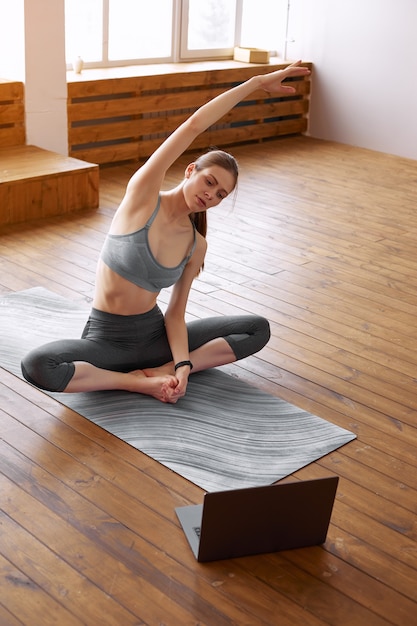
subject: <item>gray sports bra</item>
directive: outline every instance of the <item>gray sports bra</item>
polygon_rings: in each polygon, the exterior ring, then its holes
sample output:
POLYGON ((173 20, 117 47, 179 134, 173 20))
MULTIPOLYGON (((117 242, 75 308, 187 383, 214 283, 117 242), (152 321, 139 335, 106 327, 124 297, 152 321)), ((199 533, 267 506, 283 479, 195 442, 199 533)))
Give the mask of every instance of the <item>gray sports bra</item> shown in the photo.
POLYGON ((159 196, 157 205, 145 226, 135 232, 121 235, 107 234, 101 253, 101 258, 106 265, 116 273, 134 284, 151 292, 158 292, 163 288, 169 287, 179 280, 187 263, 191 257, 196 247, 196 234, 194 225, 194 240, 191 252, 178 266, 172 268, 163 266, 156 260, 151 251, 148 239, 148 231, 158 212, 161 200, 159 196))

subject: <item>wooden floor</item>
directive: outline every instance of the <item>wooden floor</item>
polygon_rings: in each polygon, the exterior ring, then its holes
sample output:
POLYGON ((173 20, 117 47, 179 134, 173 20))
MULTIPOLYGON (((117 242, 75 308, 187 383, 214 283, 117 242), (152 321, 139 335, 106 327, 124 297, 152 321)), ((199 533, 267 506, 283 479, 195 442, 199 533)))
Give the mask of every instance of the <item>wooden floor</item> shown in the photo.
MULTIPOLYGON (((0 624, 5 625, 191 625, 368 626, 417 624, 417 212, 417 162, 300 137, 233 149, 242 167, 237 200, 210 211, 209 250, 205 270, 192 289, 189 318, 243 311, 265 313, 272 325, 272 340, 261 353, 225 370, 357 434, 357 440, 296 473, 298 480, 337 474, 341 481, 325 546, 201 565, 196 563, 175 517, 174 506, 201 501, 203 491, 6 372, 0 371, 0 419, 1 541, 0 624)), ((79 302, 92 300, 95 263, 113 213, 133 167, 121 166, 102 170, 100 209, 30 224, 3 227, 0 233, 0 294, 40 285, 79 302)), ((168 182, 177 181, 190 157, 173 168, 168 182)))

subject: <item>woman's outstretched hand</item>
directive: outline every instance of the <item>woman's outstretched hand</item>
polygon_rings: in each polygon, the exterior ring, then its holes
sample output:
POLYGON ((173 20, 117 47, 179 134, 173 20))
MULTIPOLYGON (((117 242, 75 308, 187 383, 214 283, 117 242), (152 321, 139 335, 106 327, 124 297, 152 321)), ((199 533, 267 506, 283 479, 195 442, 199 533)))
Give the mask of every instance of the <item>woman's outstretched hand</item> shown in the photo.
POLYGON ((306 76, 310 74, 310 70, 306 67, 301 66, 302 61, 298 61, 291 64, 284 69, 278 70, 274 72, 260 76, 260 80, 261 88, 265 90, 267 93, 274 94, 284 94, 286 95, 295 93, 296 89, 292 86, 283 84, 281 82, 290 77, 306 76))

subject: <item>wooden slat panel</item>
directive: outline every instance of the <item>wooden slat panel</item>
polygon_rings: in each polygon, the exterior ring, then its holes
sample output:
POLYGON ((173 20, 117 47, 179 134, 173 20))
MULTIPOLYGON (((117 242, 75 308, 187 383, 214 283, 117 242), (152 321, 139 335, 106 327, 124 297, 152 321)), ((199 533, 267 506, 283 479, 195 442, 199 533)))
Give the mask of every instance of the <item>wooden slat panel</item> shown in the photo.
MULTIPOLYGON (((260 125, 256 126, 249 126, 232 129, 222 129, 211 131, 207 131, 201 135, 194 141, 190 147, 190 152, 199 150, 204 152, 210 145, 222 146, 226 147, 235 145, 240 142, 242 143, 249 142, 275 137, 301 133, 307 129, 307 121, 303 119, 301 120, 287 120, 274 125, 269 124, 264 126, 260 125), (271 129, 276 131, 271 133, 271 129)), ((150 155, 161 143, 163 139, 142 140, 138 144, 139 157, 144 158, 150 155)))
POLYGON ((10 147, 18 145, 24 145, 25 141, 25 131, 24 127, 20 126, 16 126, 8 128, 0 128, 0 148, 10 147))
POLYGON ((134 77, 125 77, 122 79, 118 78, 112 79, 104 79, 91 81, 73 82, 69 82, 67 86, 68 99, 70 100, 81 98, 113 95, 123 93, 138 93, 140 88, 139 86, 138 79, 134 77))
MULTIPOLYGON (((14 102, 10 104, 4 104, 0 102, 0 125, 4 124, 15 123, 23 123, 24 119, 24 107, 23 102, 14 102)), ((1 96, 1 84, 0 86, 0 98, 1 96)))
POLYGON ((117 145, 113 145, 87 148, 78 149, 72 152, 73 155, 80 159, 92 161, 100 165, 110 163, 115 163, 124 161, 137 160, 139 156, 139 141, 133 141, 128 143, 121 143, 117 145))
MULTIPOLYGON (((154 75, 74 82, 68 85, 68 127, 70 154, 102 164, 112 162, 146 157, 194 110, 226 89, 256 73, 265 73, 272 70, 269 66, 247 66, 216 70, 169 73, 158 73, 154 75), (129 149, 126 145, 126 140, 133 145, 129 149), (101 125, 95 120, 104 120, 101 125), (120 120, 123 116, 130 119, 120 120)), ((223 134, 210 128, 191 148, 213 142, 212 132, 218 147, 288 134, 305 132, 309 101, 310 81, 307 77, 291 81, 296 90, 296 98, 281 98, 274 103, 262 90, 245 99, 245 106, 237 106, 219 122, 224 128, 223 134), (285 116, 299 118, 298 124, 276 119, 285 116), (247 122, 261 127, 256 130, 247 128, 247 122)))
POLYGON ((146 113, 167 112, 185 108, 190 109, 194 109, 203 104, 223 91, 222 89, 216 89, 202 90, 198 89, 193 91, 170 93, 163 93, 141 97, 141 112, 146 113))
POLYGON ((22 82, 16 81, 0 80, 0 102, 6 101, 15 100, 23 101, 24 95, 24 86, 22 82))
MULTIPOLYGON (((193 91, 155 94, 142 96, 134 95, 121 98, 92 101, 87 101, 68 104, 68 121, 72 123, 81 121, 107 118, 126 115, 162 112, 186 108, 196 108, 223 92, 225 88, 200 89, 193 91)), ((264 101, 269 98, 265 92, 256 92, 242 101, 264 101)), ((308 93, 308 87, 300 85, 308 85, 308 81, 300 81, 292 84, 297 90, 297 94, 303 94, 308 93)))
MULTIPOLYGON (((307 122, 305 118, 285 120, 265 124, 257 123, 256 125, 238 126, 231 128, 225 128, 217 130, 209 130, 199 136, 190 147, 190 151, 213 144, 220 146, 232 145, 242 142, 263 139, 285 135, 302 133, 307 130, 307 122)), ((160 138, 135 140, 127 144, 121 143, 114 145, 95 147, 86 147, 80 150, 72 150, 72 156, 101 164, 126 160, 149 156, 160 145, 164 138, 160 138)), ((161 119, 155 118, 151 120, 147 120, 139 130, 144 134, 161 131, 161 119)), ((176 124, 164 124, 164 131, 166 136, 175 129, 176 124)))
POLYGON ((133 137, 138 137, 143 133, 142 120, 136 119, 120 122, 113 122, 105 124, 96 124, 85 126, 74 127, 71 132, 73 147, 82 144, 92 143, 91 144, 107 141, 120 140, 133 137))
POLYGON ((137 96, 127 98, 103 100, 105 101, 86 102, 74 104, 68 104, 68 120, 70 123, 88 120, 95 120, 116 117, 120 117, 141 113, 141 99, 137 96))
POLYGON ((217 122, 219 124, 237 122, 246 122, 252 120, 274 119, 280 117, 296 116, 301 117, 308 113, 309 104, 307 100, 294 100, 290 101, 274 102, 271 103, 267 101, 263 102, 254 102, 253 104, 242 107, 238 106, 233 109, 217 122))
POLYGON ((26 136, 25 125, 24 98, 24 92, 23 83, 11 81, 0 81, 0 148, 17 145, 24 145, 26 136))
MULTIPOLYGON (((137 93, 145 91, 152 91, 171 90, 181 88, 193 88, 206 87, 218 84, 230 84, 242 82, 254 74, 268 73, 273 69, 278 69, 286 67, 286 63, 274 63, 272 69, 270 65, 248 65, 236 64, 223 69, 211 69, 210 65, 195 63, 191 64, 172 64, 168 70, 166 66, 145 66, 137 68, 138 74, 134 75, 135 71, 134 67, 129 68, 130 76, 126 76, 123 68, 119 68, 119 77, 106 78, 104 73, 98 74, 95 80, 88 79, 86 74, 68 82, 68 98, 70 99, 121 93, 137 93), (209 69, 197 69, 202 66, 209 69)), ((311 63, 304 63, 305 66, 311 67, 311 63)), ((117 73, 117 68, 111 71, 117 73)))
MULTIPOLYGON (((163 132, 166 137, 190 114, 186 114, 171 115, 167 118, 155 117, 136 119, 128 121, 77 127, 72 130, 73 149, 71 153, 87 160, 101 163, 105 162, 104 152, 100 152, 100 148, 84 148, 79 153, 76 146, 82 144, 112 142, 129 138, 136 138, 163 132)), ((288 102, 280 102, 275 105, 270 103, 256 104, 250 107, 251 117, 259 123, 265 118, 289 116, 303 114, 308 111, 308 103, 304 101, 292 101, 288 102)), ((306 128, 306 120, 302 118, 295 124, 288 120, 278 122, 279 127, 274 131, 273 126, 265 125, 256 129, 248 139, 261 138, 285 134, 304 132, 306 128)), ((218 122, 228 124, 248 121, 248 112, 246 107, 237 107, 218 122)), ((225 139, 233 145, 233 136, 236 140, 235 144, 242 140, 239 138, 248 134, 247 130, 240 133, 234 128, 225 132, 225 139)), ((154 146, 162 143, 146 140, 141 140, 141 155, 150 155, 154 146)), ((200 146, 212 140, 207 138, 211 135, 213 131, 202 135, 200 146)), ((123 152, 123 143, 119 142, 119 147, 123 152)))
POLYGON ((287 120, 270 123, 262 123, 226 129, 221 129, 208 131, 209 144, 219 145, 231 145, 244 142, 251 142, 255 140, 271 138, 275 137, 302 133, 306 131, 307 127, 307 120, 303 119, 287 120))

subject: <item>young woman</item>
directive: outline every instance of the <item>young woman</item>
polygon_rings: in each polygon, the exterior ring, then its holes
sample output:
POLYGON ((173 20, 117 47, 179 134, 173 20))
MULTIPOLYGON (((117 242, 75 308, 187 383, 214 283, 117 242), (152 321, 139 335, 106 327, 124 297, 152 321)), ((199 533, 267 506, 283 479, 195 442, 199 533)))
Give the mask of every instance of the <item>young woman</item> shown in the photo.
POLYGON ((307 75, 309 71, 297 62, 282 70, 254 77, 218 96, 201 107, 171 134, 129 181, 125 195, 115 214, 98 263, 93 307, 81 338, 54 341, 31 351, 22 361, 22 372, 26 379, 37 387, 51 391, 74 392, 115 389, 151 395, 163 402, 175 403, 185 394, 190 373, 233 362, 259 351, 270 338, 269 322, 262 317, 253 315, 214 317, 185 324, 185 310, 192 282, 202 268, 206 252, 206 211, 219 203, 236 188, 238 173, 237 163, 232 156, 219 150, 209 152, 187 166, 183 181, 171 190, 162 192, 161 187, 167 170, 190 145, 195 138, 251 93, 259 89, 275 94, 294 93, 293 87, 281 84, 285 77, 307 75), (159 308, 156 300, 160 290, 172 285, 173 290, 164 316, 159 308))

